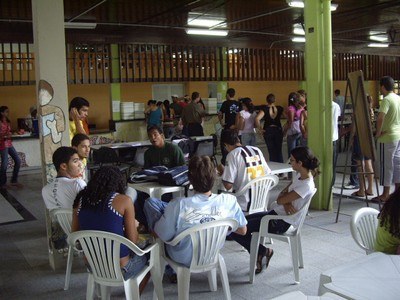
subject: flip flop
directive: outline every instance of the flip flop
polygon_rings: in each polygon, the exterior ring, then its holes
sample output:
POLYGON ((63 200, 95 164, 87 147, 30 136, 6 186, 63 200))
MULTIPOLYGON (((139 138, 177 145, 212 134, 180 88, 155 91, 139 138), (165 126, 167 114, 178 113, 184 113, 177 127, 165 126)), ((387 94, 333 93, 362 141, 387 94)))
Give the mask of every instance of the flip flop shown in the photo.
POLYGON ((379 203, 383 202, 383 203, 388 199, 383 200, 380 196, 377 196, 373 198, 372 197, 371 202, 375 203, 379 203))
POLYGON ((360 196, 359 191, 355 191, 357 192, 353 192, 351 195, 351 196, 358 197, 365 197, 365 195, 361 195, 360 196))
POLYGON ((374 194, 373 192, 371 193, 366 192, 366 195, 371 196, 375 195, 374 194))

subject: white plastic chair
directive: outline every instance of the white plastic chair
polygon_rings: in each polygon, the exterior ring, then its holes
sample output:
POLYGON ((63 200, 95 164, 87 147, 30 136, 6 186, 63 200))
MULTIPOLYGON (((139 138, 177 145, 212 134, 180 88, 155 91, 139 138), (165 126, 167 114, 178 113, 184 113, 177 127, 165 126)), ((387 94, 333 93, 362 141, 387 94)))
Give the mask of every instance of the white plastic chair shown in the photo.
MULTIPOLYGON (((50 216, 51 214, 52 219, 57 221, 63 230, 65 234, 69 237, 71 233, 72 217, 72 209, 61 208, 57 208, 50 211, 50 216)), ((74 254, 74 252, 80 253, 81 251, 70 245, 69 244, 68 250, 68 254, 66 270, 64 290, 68 290, 69 288, 71 272, 74 254)))
POLYGON ((110 299, 110 291, 109 287, 118 286, 124 286, 126 300, 140 299, 139 290, 139 284, 150 270, 156 296, 160 299, 164 299, 163 291, 160 273, 159 254, 159 245, 155 243, 143 250, 139 248, 132 242, 126 238, 112 233, 100 231, 88 230, 72 232, 68 239, 69 245, 74 245, 78 241, 84 253, 91 270, 88 276, 86 299, 93 299, 95 287, 95 283, 100 285, 101 295, 102 299, 110 299), (148 264, 139 274, 125 281, 123 277, 120 265, 120 246, 121 244, 126 246, 138 256, 142 256, 150 252, 150 258, 148 264))
POLYGON ((258 213, 259 212, 263 212, 267 210, 268 202, 268 197, 269 191, 277 185, 280 179, 275 175, 264 175, 266 176, 261 176, 254 179, 247 183, 241 190, 233 194, 236 196, 240 196, 250 191, 250 206, 248 214, 258 213))
POLYGON ((276 239, 287 243, 290 245, 295 282, 297 285, 299 282, 299 269, 304 267, 301 243, 301 239, 300 232, 306 216, 312 198, 316 192, 316 188, 308 197, 307 200, 301 209, 299 209, 294 215, 265 215, 260 222, 260 228, 259 232, 253 232, 251 241, 250 252, 250 283, 254 283, 255 268, 256 260, 258 256, 258 245, 261 244, 265 246, 272 244, 272 239, 276 239), (301 218, 298 228, 291 226, 284 234, 274 234, 268 232, 269 221, 278 219, 283 220, 289 223, 290 220, 295 220, 300 214, 301 218), (269 241, 269 243, 265 242, 269 241))
POLYGON ((378 225, 378 218, 379 211, 373 208, 367 207, 363 207, 365 208, 358 209, 353 215, 351 219, 350 226, 351 233, 353 238, 358 246, 365 250, 367 255, 374 252, 374 247, 376 236, 376 232, 378 225))
POLYGON ((218 268, 221 278, 224 294, 226 299, 231 299, 228 277, 225 263, 220 251, 224 244, 228 229, 236 230, 238 223, 233 219, 223 219, 197 225, 182 232, 171 241, 165 244, 175 246, 186 237, 190 236, 193 247, 193 251, 191 264, 189 268, 174 261, 165 254, 164 250, 161 251, 163 258, 177 273, 178 295, 178 300, 189 300, 190 273, 201 273, 208 272, 208 279, 211 292, 217 290, 216 270, 218 268))

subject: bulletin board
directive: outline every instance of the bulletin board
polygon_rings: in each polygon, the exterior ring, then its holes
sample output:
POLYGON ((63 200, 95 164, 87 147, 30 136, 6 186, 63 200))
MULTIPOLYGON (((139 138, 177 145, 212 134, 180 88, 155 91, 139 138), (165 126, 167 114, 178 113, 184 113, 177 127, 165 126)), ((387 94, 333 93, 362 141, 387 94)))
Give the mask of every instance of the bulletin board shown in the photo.
POLYGON ((362 155, 375 161, 376 157, 376 153, 374 140, 371 122, 371 117, 369 111, 369 104, 366 95, 364 85, 363 73, 362 70, 348 73, 348 85, 350 92, 351 99, 353 107, 353 122, 355 122, 356 129, 357 135, 359 139, 362 155))

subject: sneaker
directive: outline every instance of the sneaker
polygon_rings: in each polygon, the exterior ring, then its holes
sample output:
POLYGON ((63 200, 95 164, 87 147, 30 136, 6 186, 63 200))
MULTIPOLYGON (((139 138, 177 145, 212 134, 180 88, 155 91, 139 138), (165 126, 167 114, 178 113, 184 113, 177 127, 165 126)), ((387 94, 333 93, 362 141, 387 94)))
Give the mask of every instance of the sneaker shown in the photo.
POLYGON ((346 189, 357 189, 360 187, 350 184, 346 184, 348 185, 344 185, 343 188, 346 189))

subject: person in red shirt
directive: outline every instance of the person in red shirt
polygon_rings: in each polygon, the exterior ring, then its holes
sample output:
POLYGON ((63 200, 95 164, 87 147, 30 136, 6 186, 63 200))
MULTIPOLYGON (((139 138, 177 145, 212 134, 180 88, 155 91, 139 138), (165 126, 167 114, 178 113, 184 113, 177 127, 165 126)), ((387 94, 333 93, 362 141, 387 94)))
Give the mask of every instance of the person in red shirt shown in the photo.
POLYGON ((9 110, 7 106, 0 106, 0 150, 1 158, 0 185, 0 189, 4 189, 10 187, 22 187, 22 184, 18 183, 18 177, 21 161, 16 150, 15 149, 12 144, 11 137, 12 136, 11 131, 10 121, 8 117, 9 113, 9 110), (14 162, 14 166, 13 173, 11 181, 10 186, 7 185, 7 177, 8 155, 10 155, 14 162))

